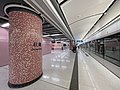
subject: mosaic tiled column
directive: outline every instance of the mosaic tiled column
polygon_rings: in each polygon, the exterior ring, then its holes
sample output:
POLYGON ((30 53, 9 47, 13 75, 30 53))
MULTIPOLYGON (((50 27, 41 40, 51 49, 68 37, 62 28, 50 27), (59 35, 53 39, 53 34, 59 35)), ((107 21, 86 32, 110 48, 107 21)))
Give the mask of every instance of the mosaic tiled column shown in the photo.
POLYGON ((9 80, 8 85, 11 87, 20 88, 18 87, 23 87, 30 84, 34 82, 40 78, 43 72, 42 71, 42 52, 41 48, 42 32, 42 21, 40 17, 35 14, 31 12, 15 10, 11 11, 10 11, 8 15, 9 15, 9 21, 10 25, 9 32, 9 54, 10 58, 9 73, 9 80))

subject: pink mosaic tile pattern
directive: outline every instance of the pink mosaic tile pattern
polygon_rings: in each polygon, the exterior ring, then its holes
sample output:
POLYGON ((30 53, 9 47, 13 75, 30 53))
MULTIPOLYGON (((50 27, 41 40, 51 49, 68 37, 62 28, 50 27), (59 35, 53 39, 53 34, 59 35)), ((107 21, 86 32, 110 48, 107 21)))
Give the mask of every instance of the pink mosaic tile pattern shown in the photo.
POLYGON ((31 81, 35 79, 41 75, 42 73, 42 50, 31 50, 34 48, 40 48, 40 46, 34 47, 34 42, 41 42, 42 38, 42 21, 39 17, 34 15, 31 13, 19 11, 13 11, 9 13, 9 20, 10 24, 9 39, 10 37, 9 44, 9 52, 10 58, 9 75, 9 82, 13 84, 23 84, 31 81))

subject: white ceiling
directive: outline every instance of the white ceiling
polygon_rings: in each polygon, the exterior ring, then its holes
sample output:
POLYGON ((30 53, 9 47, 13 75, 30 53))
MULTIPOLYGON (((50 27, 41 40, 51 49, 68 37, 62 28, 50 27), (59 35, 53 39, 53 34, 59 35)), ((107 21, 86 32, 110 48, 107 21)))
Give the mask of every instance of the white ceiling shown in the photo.
POLYGON ((89 18, 81 20, 80 21, 70 25, 70 27, 75 38, 77 39, 81 38, 79 39, 83 38, 86 33, 87 32, 88 32, 97 20, 99 18, 100 18, 101 15, 99 15, 89 18))
MULTIPOLYGON (((115 22, 115 20, 117 20, 117 18, 116 17, 118 17, 120 15, 120 0, 117 0, 112 6, 111 8, 109 8, 109 10, 106 12, 106 14, 104 14, 104 16, 101 18, 101 20, 94 26, 94 28, 91 30, 91 32, 86 36, 86 38, 84 38, 84 40, 89 39, 90 37, 93 37, 93 35, 97 34, 97 31, 99 32, 98 30, 102 27, 103 27, 107 24, 109 25, 111 23, 111 20, 113 22, 114 21, 115 22), (115 17, 116 19, 114 19, 115 17), (110 22, 110 23, 109 23, 110 22), (108 23, 109 23, 109 24, 108 23)), ((98 39, 99 37, 97 37, 98 39)), ((111 30, 114 31, 114 30, 111 30)), ((102 28, 103 29, 103 28, 102 28)))
POLYGON ((114 0, 68 0, 68 1, 61 6, 61 7, 66 18, 73 34, 76 40, 77 39, 82 39, 87 33, 95 23, 105 11, 113 1, 114 0))

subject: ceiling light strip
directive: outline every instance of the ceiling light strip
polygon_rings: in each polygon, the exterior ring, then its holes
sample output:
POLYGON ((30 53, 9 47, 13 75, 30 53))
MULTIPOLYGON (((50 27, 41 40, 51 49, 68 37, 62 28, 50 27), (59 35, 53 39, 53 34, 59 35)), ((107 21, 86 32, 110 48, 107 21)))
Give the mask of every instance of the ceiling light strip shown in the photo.
POLYGON ((7 12, 5 11, 9 8, 14 7, 26 8, 25 9, 35 12, 33 13, 38 13, 36 11, 28 7, 20 5, 14 4, 9 4, 11 5, 6 5, 4 9, 5 14, 8 16, 9 16, 7 12))
POLYGON ((25 2, 29 5, 39 14, 41 13, 30 3, 26 0, 23 1, 25 2))
POLYGON ((58 25, 52 21, 51 20, 51 19, 46 18, 51 24, 55 25, 56 28, 65 35, 70 39, 71 37, 67 35, 69 34, 65 34, 67 33, 62 30, 60 29, 62 28, 58 27, 58 25))
POLYGON ((119 15, 113 19, 102 27, 92 34, 88 37, 83 40, 86 40, 91 37, 94 36, 105 29, 106 28, 110 26, 112 24, 116 22, 116 21, 120 19, 120 15, 119 15))
POLYGON ((9 23, 5 23, 0 26, 2 27, 9 27, 11 25, 9 23))
MULTIPOLYGON (((58 0, 56 0, 56 3, 52 1, 51 1, 53 4, 55 8, 56 6, 56 9, 60 15, 67 28, 71 35, 74 41, 74 39, 75 39, 71 30, 69 26, 65 16, 62 9, 61 10, 61 6, 59 4, 58 0), (54 3, 55 3, 55 4, 54 5, 54 3), (57 8, 57 6, 58 6, 58 7, 57 8)), ((69 1, 70 3, 70 0, 69 1)))
POLYGON ((107 12, 117 0, 113 0, 106 10, 105 10, 103 14, 97 21, 93 26, 85 35, 82 39, 82 40, 86 38, 85 37, 89 34, 88 33, 92 32, 91 31, 94 27, 101 19, 104 15, 104 14, 108 13, 107 12))
MULTIPOLYGON (((57 24, 53 21, 51 17, 49 17, 49 16, 39 5, 35 0, 31 0, 31 2, 39 8, 44 14, 45 15, 42 14, 41 16, 47 17, 45 18, 59 30, 63 32, 70 40, 71 38, 68 34, 67 32, 63 31, 63 29, 62 28, 57 25, 59 24, 57 24)), ((30 0, 25 0, 26 4, 27 2, 26 1, 30 2, 28 1, 30 0)), ((31 3, 31 5, 32 5, 32 4, 31 3)), ((38 11, 39 11, 39 10, 38 9, 38 11)))
POLYGON ((65 27, 66 31, 68 31, 69 35, 71 36, 70 32, 68 30, 63 21, 54 7, 50 0, 46 0, 48 1, 44 0, 44 3, 49 7, 50 7, 53 12, 51 13, 55 14, 56 17, 57 15, 56 19, 57 17, 59 21, 60 19, 61 24, 65 27))
POLYGON ((5 17, 1 16, 0 17, 0 18, 4 19, 8 21, 9 19, 5 17))

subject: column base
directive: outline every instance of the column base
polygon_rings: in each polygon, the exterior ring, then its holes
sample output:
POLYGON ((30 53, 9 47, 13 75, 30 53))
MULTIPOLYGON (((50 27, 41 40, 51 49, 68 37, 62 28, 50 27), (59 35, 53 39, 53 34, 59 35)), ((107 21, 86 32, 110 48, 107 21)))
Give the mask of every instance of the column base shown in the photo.
POLYGON ((38 80, 42 77, 43 73, 40 75, 40 76, 33 80, 29 82, 21 84, 13 84, 9 82, 8 81, 8 86, 11 88, 20 88, 31 85, 32 84, 38 80))

